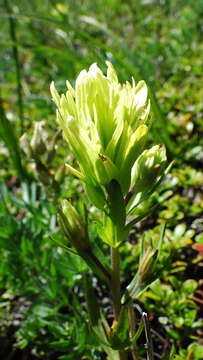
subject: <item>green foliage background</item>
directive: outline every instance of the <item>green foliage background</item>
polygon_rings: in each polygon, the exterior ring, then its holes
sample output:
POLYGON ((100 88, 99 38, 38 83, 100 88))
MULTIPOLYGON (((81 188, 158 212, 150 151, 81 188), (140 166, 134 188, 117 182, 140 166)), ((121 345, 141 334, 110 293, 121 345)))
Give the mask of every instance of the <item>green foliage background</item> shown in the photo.
MULTIPOLYGON (((91 209, 78 181, 65 172, 63 165, 65 161, 73 162, 68 149, 59 133, 54 141, 52 140, 58 129, 55 120, 55 110, 49 91, 50 82, 54 80, 59 89, 64 91, 66 78, 73 84, 78 73, 95 61, 105 70, 105 60, 110 60, 114 65, 122 81, 134 76, 135 80, 145 79, 148 84, 154 117, 151 135, 151 142, 166 144, 169 160, 175 159, 176 163, 161 188, 144 207, 156 203, 150 219, 138 223, 122 250, 122 264, 125 277, 124 287, 128 283, 136 269, 139 252, 138 240, 143 237, 148 243, 157 241, 161 224, 167 220, 168 224, 160 264, 160 277, 157 283, 138 299, 141 307, 152 313, 151 325, 154 330, 157 358, 169 359, 169 350, 174 346, 175 360, 202 359, 203 350, 199 339, 201 334, 203 297, 201 273, 202 253, 197 251, 203 244, 202 196, 203 132, 203 86, 202 59, 203 55, 202 26, 203 4, 202 0, 142 0, 138 1, 102 0, 91 1, 53 0, 1 0, 0 7, 1 30, 0 35, 1 56, 0 61, 0 192, 0 294, 0 353, 2 359, 15 359, 19 356, 24 359, 103 359, 103 353, 89 329, 83 289, 83 275, 88 269, 79 257, 60 248, 57 243, 61 241, 57 226, 56 211, 57 200, 61 197, 71 198, 77 208, 82 211, 82 203, 86 202, 91 209), (47 147, 47 152, 34 159, 20 141, 21 134, 26 133, 30 142, 36 121, 44 121, 44 136, 47 147)), ((95 278, 94 283, 101 305, 109 312, 109 294, 95 278)), ((90 210, 89 227, 92 239, 101 245, 97 237, 95 221, 99 215, 90 210)), ((140 345, 140 357, 144 359, 144 346, 140 345)), ((142 213, 143 207, 137 210, 142 213)))

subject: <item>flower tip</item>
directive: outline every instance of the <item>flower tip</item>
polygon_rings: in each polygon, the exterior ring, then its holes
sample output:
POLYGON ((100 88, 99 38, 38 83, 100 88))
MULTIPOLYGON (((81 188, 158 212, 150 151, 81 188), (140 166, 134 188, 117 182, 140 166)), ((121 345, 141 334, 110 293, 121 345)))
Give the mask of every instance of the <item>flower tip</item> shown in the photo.
POLYGON ((118 79, 116 71, 113 66, 111 62, 110 61, 106 61, 107 69, 107 77, 111 82, 115 82, 118 83, 118 79))
POLYGON ((89 68, 89 74, 93 76, 96 76, 98 74, 102 74, 102 72, 98 66, 96 62, 92 64, 89 68))
POLYGON ((50 90, 53 100, 57 106, 59 105, 60 101, 60 97, 55 87, 54 81, 52 81, 50 85, 50 90))
POLYGON ((54 81, 51 81, 50 86, 50 91, 53 98, 53 94, 55 89, 54 81))
POLYGON ((66 85, 69 92, 70 91, 71 94, 74 98, 75 94, 75 91, 71 84, 67 79, 66 81, 66 85))

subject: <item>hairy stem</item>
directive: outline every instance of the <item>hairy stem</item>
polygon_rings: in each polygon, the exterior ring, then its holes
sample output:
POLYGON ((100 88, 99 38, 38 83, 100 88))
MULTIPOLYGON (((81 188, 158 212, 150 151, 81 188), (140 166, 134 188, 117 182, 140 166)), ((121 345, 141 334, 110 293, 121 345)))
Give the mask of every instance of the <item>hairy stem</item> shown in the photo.
POLYGON ((119 251, 117 248, 113 248, 112 246, 111 251, 112 273, 112 279, 111 283, 112 289, 112 300, 113 304, 114 316, 115 320, 118 321, 120 312, 121 304, 120 284, 120 266, 119 251))
MULTIPOLYGON (((115 321, 118 321, 119 319, 120 312, 121 308, 121 298, 120 279, 120 263, 119 252, 118 248, 113 248, 112 246, 111 251, 112 273, 111 284, 112 298, 114 314, 115 321)), ((127 352, 125 351, 119 351, 119 360, 126 360, 128 359, 127 352)))

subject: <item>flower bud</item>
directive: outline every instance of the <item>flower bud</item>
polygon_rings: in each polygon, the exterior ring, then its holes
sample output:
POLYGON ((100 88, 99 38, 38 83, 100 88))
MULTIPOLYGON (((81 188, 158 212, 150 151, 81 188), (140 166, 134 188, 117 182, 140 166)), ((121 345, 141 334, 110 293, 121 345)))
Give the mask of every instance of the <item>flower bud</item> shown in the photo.
POLYGON ((44 153, 47 149, 47 147, 44 141, 44 135, 42 127, 43 126, 43 122, 36 122, 34 126, 34 131, 30 144, 32 151, 35 156, 38 156, 44 154, 44 153))
POLYGON ((30 143, 27 133, 24 133, 20 138, 20 145, 22 149, 24 152, 25 154, 30 156, 30 155, 32 151, 30 145, 30 143))
POLYGON ((150 279, 153 274, 154 266, 157 260, 158 255, 158 251, 157 249, 153 249, 149 247, 140 259, 139 263, 138 270, 131 282, 127 287, 122 298, 122 304, 126 303, 132 299, 136 299, 144 290, 151 282, 150 279))
POLYGON ((158 177, 162 172, 164 168, 166 161, 166 151, 164 145, 155 145, 151 149, 143 151, 143 153, 139 156, 134 165, 132 171, 132 178, 131 185, 136 193, 150 190, 158 177))
POLYGON ((62 229, 67 238, 77 250, 82 251, 87 251, 87 250, 90 246, 89 240, 86 232, 85 227, 78 213, 74 207, 72 206, 70 202, 66 200, 62 200, 61 203, 61 208, 59 208, 59 222, 62 229))
POLYGON ((66 167, 67 166, 63 165, 61 166, 56 170, 54 178, 56 182, 61 183, 62 183, 66 174, 67 170, 66 171, 66 167))
POLYGON ((141 259, 139 264, 138 273, 138 277, 142 283, 145 282, 146 279, 150 274, 153 268, 153 266, 155 262, 157 259, 157 250, 155 250, 149 247, 144 254, 141 259))

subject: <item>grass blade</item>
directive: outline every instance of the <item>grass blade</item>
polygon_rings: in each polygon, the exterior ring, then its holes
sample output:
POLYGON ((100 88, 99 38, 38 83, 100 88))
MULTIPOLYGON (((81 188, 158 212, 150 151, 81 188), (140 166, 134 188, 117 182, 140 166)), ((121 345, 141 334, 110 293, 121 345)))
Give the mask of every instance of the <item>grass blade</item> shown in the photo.
POLYGON ((10 153, 11 159, 16 170, 18 174, 22 179, 26 178, 26 173, 22 165, 20 152, 20 148, 14 132, 13 127, 10 122, 7 118, 4 111, 1 97, 0 99, 0 136, 4 142, 10 153))

